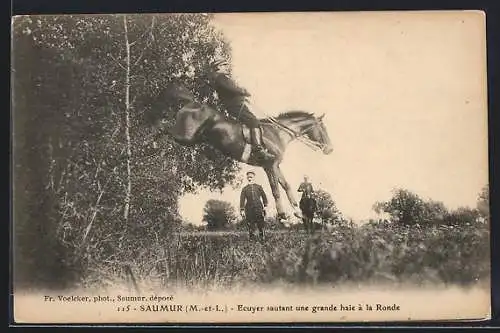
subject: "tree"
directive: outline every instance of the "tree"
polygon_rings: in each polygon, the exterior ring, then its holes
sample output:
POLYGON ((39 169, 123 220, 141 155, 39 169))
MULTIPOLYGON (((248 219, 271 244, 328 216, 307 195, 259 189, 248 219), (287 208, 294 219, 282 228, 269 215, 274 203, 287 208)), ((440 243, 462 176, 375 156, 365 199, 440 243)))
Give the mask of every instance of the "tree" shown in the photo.
POLYGON ((449 214, 448 210, 442 202, 430 199, 424 202, 423 210, 421 220, 424 223, 439 223, 449 214))
POLYGON ((207 201, 203 210, 203 222, 207 223, 207 230, 213 231, 218 230, 224 230, 228 228, 236 219, 236 215, 234 207, 228 202, 220 200, 211 199, 207 201))
POLYGON ((393 222, 405 225, 422 224, 434 223, 435 222, 442 221, 443 217, 447 214, 447 210, 443 203, 431 200, 426 201, 424 200, 416 194, 408 190, 398 188, 398 189, 393 190, 393 195, 390 200, 383 202, 376 202, 373 207, 376 213, 387 213, 393 222))
POLYGON ((460 207, 455 210, 453 210, 445 215, 443 219, 443 224, 452 225, 456 225, 475 224, 479 220, 480 214, 478 210, 467 207, 460 207))
POLYGON ((178 197, 184 193, 196 191, 199 186, 218 189, 234 180, 239 165, 208 146, 184 147, 165 139, 159 152, 153 154, 143 143, 149 132, 148 117, 153 114, 153 105, 158 105, 158 111, 171 125, 176 111, 155 103, 163 87, 174 78, 182 77, 183 83, 192 89, 199 100, 218 105, 202 76, 204 66, 218 54, 230 60, 229 47, 222 36, 210 23, 211 15, 184 14, 154 15, 103 15, 25 16, 16 18, 13 23, 13 56, 14 156, 14 194, 16 254, 14 268, 18 277, 43 283, 68 279, 62 272, 77 272, 108 258, 135 258, 134 254, 123 250, 138 251, 144 239, 155 233, 166 235, 178 224, 178 197))
POLYGON ((181 228, 180 229, 185 232, 193 232, 198 230, 198 226, 190 222, 186 221, 185 221, 181 224, 181 228))
POLYGON ((490 213, 489 192, 489 186, 487 183, 482 189, 478 196, 477 202, 477 206, 476 206, 480 217, 485 221, 489 221, 490 217, 490 213))

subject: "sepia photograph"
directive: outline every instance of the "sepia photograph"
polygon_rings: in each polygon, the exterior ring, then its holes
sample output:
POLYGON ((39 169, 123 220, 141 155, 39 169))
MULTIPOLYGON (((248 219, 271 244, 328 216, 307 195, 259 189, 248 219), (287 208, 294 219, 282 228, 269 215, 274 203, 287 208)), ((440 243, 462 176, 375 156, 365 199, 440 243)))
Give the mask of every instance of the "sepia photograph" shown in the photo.
POLYGON ((12 20, 11 86, 12 144, 12 256, 13 316, 16 323, 90 324, 95 323, 229 323, 358 322, 482 320, 490 319, 490 239, 486 27, 484 11, 436 11, 99 14, 14 16, 12 20))

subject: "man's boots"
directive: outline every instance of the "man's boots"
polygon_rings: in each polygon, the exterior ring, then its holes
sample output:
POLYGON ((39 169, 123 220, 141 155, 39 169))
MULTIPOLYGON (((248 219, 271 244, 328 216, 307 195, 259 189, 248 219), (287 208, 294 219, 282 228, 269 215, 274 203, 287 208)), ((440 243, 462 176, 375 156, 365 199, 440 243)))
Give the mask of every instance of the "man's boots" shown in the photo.
POLYGON ((260 128, 256 127, 251 129, 251 138, 252 144, 255 148, 255 150, 257 154, 260 159, 269 159, 275 157, 267 151, 262 144, 262 140, 260 128))

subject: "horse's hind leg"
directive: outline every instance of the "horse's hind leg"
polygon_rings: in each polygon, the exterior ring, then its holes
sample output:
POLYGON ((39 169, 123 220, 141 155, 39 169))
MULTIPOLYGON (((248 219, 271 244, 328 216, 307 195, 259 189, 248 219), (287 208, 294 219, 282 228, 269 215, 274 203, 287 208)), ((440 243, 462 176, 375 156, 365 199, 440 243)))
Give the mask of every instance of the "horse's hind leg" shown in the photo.
POLYGON ((306 217, 306 219, 308 227, 308 233, 310 234, 314 234, 314 227, 312 219, 310 217, 306 217))
POLYGON ((313 233, 312 224, 310 218, 307 216, 306 216, 302 219, 304 219, 304 222, 306 234, 311 234, 313 233))

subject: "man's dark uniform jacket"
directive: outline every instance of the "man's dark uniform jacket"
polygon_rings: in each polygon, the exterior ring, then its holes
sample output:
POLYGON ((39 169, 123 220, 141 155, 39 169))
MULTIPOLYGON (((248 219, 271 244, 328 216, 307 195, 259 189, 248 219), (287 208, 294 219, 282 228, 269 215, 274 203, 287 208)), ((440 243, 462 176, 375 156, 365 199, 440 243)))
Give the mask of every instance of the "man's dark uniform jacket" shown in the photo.
POLYGON ((240 197, 240 210, 245 210, 246 216, 250 218, 257 217, 263 217, 264 213, 264 206, 267 206, 268 203, 266 195, 261 185, 253 183, 247 185, 242 189, 240 197))

